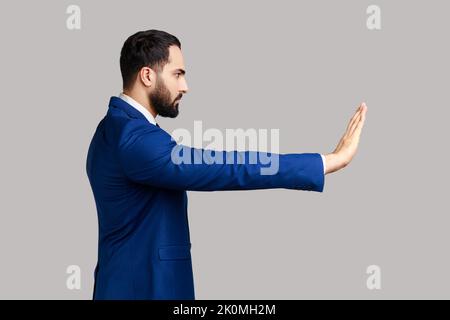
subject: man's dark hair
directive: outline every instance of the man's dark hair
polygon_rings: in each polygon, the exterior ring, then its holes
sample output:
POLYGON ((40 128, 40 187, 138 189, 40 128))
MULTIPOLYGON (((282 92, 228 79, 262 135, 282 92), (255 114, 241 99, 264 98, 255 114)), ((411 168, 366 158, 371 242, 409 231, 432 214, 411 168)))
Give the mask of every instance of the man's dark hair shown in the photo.
POLYGON ((133 85, 136 74, 143 67, 150 67, 158 73, 161 72, 165 64, 168 63, 169 57, 169 47, 176 44, 181 50, 181 43, 176 37, 166 32, 157 30, 147 30, 138 32, 129 37, 125 42, 121 50, 120 65, 123 82, 123 88, 128 89, 133 85))

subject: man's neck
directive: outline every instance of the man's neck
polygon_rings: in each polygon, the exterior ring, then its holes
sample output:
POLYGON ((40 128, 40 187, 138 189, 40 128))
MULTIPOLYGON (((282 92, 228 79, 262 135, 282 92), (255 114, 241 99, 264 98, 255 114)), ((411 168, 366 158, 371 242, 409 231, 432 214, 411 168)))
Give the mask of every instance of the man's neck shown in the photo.
POLYGON ((151 113, 154 118, 156 118, 157 114, 155 110, 152 107, 149 102, 148 97, 144 95, 144 96, 132 91, 133 90, 125 90, 124 88, 123 93, 124 94, 130 97, 144 107, 151 113))

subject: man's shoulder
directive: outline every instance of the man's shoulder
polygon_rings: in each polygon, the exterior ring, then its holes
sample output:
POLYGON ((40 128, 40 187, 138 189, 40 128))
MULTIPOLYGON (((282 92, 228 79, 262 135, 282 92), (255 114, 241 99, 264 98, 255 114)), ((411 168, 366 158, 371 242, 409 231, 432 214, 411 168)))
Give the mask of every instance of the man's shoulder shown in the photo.
POLYGON ((118 146, 120 147, 140 140, 149 142, 150 139, 154 143, 167 142, 173 138, 166 132, 160 128, 152 124, 146 119, 131 118, 124 114, 118 113, 108 113, 105 119, 105 124, 107 128, 118 142, 118 146))
POLYGON ((146 119, 136 118, 129 117, 124 111, 120 110, 112 110, 110 109, 106 115, 105 120, 110 126, 115 127, 121 129, 123 129, 127 127, 145 127, 149 125, 149 123, 146 119))

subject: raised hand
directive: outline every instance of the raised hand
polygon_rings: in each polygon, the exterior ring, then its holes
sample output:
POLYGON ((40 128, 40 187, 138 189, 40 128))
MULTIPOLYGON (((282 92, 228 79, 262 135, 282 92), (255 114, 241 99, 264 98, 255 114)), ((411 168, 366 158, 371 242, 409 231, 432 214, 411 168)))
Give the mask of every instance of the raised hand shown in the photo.
POLYGON ((352 160, 357 150, 363 126, 365 121, 367 109, 366 103, 361 103, 353 116, 350 120, 345 132, 334 151, 332 153, 325 155, 326 163, 326 170, 325 174, 331 173, 339 170, 347 166, 352 160))

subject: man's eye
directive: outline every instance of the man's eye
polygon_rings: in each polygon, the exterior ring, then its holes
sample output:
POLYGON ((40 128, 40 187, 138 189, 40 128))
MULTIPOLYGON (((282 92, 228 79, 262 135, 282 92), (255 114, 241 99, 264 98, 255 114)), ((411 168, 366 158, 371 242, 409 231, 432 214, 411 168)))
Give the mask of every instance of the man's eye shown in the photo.
POLYGON ((177 79, 181 74, 179 73, 177 73, 176 75, 177 79))

